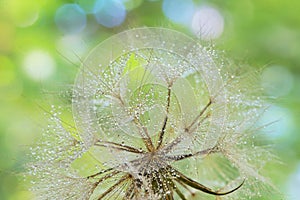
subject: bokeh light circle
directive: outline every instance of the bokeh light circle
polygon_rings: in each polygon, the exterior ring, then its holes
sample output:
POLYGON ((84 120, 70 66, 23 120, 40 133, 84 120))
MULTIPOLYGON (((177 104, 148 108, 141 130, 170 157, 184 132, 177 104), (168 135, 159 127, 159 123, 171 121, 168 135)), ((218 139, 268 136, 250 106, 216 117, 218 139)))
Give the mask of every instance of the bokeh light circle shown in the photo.
POLYGON ((192 18, 194 10, 194 4, 192 0, 164 0, 162 6, 163 12, 167 18, 176 23, 186 25, 190 24, 190 22, 192 18))
POLYGON ((23 64, 23 68, 28 77, 35 81, 39 81, 44 80, 48 78, 54 73, 56 65, 54 60, 50 55, 50 54, 42 50, 35 50, 33 51, 28 53, 24 59, 23 64))
POLYGON ((220 37, 223 32, 224 28, 224 19, 223 17, 218 10, 212 7, 204 6, 200 8, 194 13, 191 26, 193 33, 202 39, 207 40, 215 39, 219 37, 220 37))
POLYGON ((58 50, 63 56, 67 58, 74 63, 79 63, 81 62, 79 58, 77 57, 83 56, 86 51, 87 48, 83 38, 79 35, 65 35, 57 40, 56 46, 58 50))
POLYGON ((5 8, 8 12, 12 21, 16 26, 24 28, 33 25, 38 19, 39 18, 40 6, 38 2, 30 1, 8 0, 10 1, 5 1, 4 6, 5 4, 5 8))
POLYGON ((86 20, 86 15, 84 10, 78 5, 76 4, 65 4, 59 8, 58 9, 55 14, 55 22, 58 28, 64 33, 70 34, 77 33, 81 31, 85 28, 87 19, 86 20))
POLYGON ((112 0, 108 1, 104 0, 98 0, 95 4, 94 11, 94 15, 97 22, 102 25, 109 28, 115 27, 121 25, 124 21, 126 17, 126 9, 125 7, 120 0, 112 0))

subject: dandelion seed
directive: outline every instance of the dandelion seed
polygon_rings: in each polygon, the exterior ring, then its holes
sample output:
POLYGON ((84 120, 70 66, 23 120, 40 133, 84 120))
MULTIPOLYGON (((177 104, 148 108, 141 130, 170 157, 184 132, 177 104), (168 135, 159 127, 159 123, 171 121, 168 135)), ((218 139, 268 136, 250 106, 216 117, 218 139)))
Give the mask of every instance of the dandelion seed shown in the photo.
POLYGON ((75 83, 72 105, 77 137, 62 126, 59 115, 52 115, 51 119, 54 124, 49 127, 59 139, 47 140, 44 146, 38 146, 34 154, 37 161, 30 165, 31 171, 37 180, 32 189, 39 199, 181 199, 248 199, 265 193, 272 194, 273 186, 259 171, 271 156, 265 148, 257 146, 253 138, 255 131, 253 125, 260 110, 264 108, 263 98, 258 99, 259 90, 253 83, 253 75, 241 73, 240 69, 226 63, 217 56, 215 51, 203 46, 181 33, 171 30, 159 28, 140 28, 126 31, 111 37, 95 48, 83 62, 75 83), (54 146, 54 151, 47 149, 54 146), (38 154, 44 150, 45 154, 38 154))

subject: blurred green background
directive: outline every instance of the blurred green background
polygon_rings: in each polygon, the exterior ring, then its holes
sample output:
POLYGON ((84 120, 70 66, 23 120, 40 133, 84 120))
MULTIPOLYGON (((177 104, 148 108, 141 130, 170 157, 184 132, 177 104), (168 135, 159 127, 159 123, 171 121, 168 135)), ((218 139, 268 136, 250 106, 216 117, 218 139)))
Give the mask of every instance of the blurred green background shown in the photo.
POLYGON ((45 91, 56 91, 61 86, 67 86, 73 83, 80 61, 94 46, 111 35, 130 28, 145 26, 157 26, 170 27, 184 32, 194 37, 213 42, 218 48, 225 50, 227 55, 240 62, 248 63, 254 67, 263 68, 261 83, 269 95, 274 98, 272 105, 262 117, 261 124, 273 121, 278 121, 267 127, 266 135, 273 141, 282 163, 269 166, 271 178, 290 199, 300 200, 300 64, 300 0, 294 0, 283 1, 277 0, 193 0, 64 0, 55 1, 51 0, 0 0, 0 179, 0 199, 7 200, 30 199, 30 195, 16 175, 20 172, 25 161, 25 149, 41 134, 40 126, 43 122, 43 111, 38 107, 45 102, 52 103, 45 96, 45 91))

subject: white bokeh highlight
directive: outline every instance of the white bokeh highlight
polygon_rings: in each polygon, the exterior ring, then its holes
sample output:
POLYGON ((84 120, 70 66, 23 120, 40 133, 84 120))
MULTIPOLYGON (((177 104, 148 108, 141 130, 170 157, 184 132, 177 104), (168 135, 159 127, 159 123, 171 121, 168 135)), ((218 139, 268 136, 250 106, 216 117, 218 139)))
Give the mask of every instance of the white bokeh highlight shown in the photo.
POLYGON ((74 63, 80 63, 80 58, 86 53, 87 47, 83 39, 80 35, 66 35, 60 38, 59 38, 56 44, 58 50, 62 55, 65 58, 70 61, 74 63))
POLYGON ((40 81, 48 79, 54 72, 56 67, 55 61, 54 60, 49 53, 46 52, 42 50, 35 50, 30 52, 25 56, 25 57, 23 61, 23 67, 24 71, 29 78, 35 81, 40 81))
POLYGON ((208 6, 203 6, 199 8, 195 11, 195 12, 192 19, 191 28, 194 34, 200 38, 204 40, 210 40, 215 39, 221 36, 223 32, 224 28, 224 18, 218 10, 212 7, 208 6))

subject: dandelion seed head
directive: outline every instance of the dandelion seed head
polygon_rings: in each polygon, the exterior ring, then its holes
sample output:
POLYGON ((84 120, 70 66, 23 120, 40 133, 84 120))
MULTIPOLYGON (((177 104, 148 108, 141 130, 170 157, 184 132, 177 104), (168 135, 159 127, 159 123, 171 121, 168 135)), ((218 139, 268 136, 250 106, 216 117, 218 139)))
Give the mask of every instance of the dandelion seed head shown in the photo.
POLYGON ((54 139, 48 140, 41 146, 32 151, 37 162, 31 165, 32 175, 37 177, 37 183, 34 190, 40 195, 48 188, 45 197, 84 199, 164 199, 174 198, 207 199, 221 195, 226 199, 248 199, 255 196, 260 196, 262 191, 271 191, 273 186, 269 180, 262 175, 263 167, 272 157, 268 150, 257 145, 253 137, 255 133, 255 123, 260 112, 265 106, 264 99, 260 95, 261 90, 254 84, 257 74, 248 73, 221 59, 213 49, 205 47, 181 33, 172 30, 159 28, 139 28, 126 31, 111 37, 95 47, 83 62, 73 88, 72 110, 75 126, 75 133, 62 124, 59 112, 52 112, 47 134, 54 131, 54 139), (58 187, 64 188, 53 194, 58 187))

